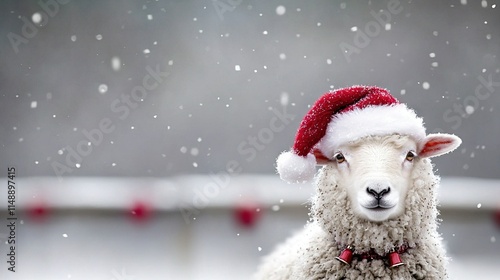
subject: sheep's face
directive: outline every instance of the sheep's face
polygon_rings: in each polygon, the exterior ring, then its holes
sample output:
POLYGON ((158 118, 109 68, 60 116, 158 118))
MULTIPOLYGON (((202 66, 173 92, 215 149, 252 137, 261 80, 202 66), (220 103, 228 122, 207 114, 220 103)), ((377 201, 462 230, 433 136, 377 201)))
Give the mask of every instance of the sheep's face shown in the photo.
POLYGON ((392 135, 383 137, 370 137, 364 138, 359 141, 338 147, 332 158, 336 161, 332 163, 337 170, 337 180, 338 185, 346 188, 348 198, 351 202, 353 213, 361 218, 376 222, 380 222, 397 217, 403 213, 405 208, 404 202, 408 189, 411 184, 410 179, 418 145, 408 136, 392 135))

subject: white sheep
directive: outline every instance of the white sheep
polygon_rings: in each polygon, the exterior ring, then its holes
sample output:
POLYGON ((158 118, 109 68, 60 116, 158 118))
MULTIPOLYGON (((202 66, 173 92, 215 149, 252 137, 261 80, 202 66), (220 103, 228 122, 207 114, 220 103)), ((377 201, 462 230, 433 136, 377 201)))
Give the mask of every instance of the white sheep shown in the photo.
POLYGON ((447 258, 437 230, 437 200, 436 195, 439 179, 433 172, 430 158, 452 151, 462 143, 457 136, 446 134, 425 134, 422 119, 417 117, 415 113, 389 95, 387 91, 379 88, 357 86, 326 94, 314 105, 301 123, 292 152, 284 152, 278 159, 278 171, 283 179, 290 182, 309 180, 316 170, 310 166, 317 163, 324 165, 315 179, 316 195, 312 198, 311 219, 304 229, 292 237, 265 258, 254 279, 268 280, 291 279, 448 279, 446 268, 447 258), (341 111, 333 103, 343 103, 341 111), (316 132, 322 129, 321 123, 326 123, 324 131, 316 132), (378 100, 375 104, 371 100, 378 100))

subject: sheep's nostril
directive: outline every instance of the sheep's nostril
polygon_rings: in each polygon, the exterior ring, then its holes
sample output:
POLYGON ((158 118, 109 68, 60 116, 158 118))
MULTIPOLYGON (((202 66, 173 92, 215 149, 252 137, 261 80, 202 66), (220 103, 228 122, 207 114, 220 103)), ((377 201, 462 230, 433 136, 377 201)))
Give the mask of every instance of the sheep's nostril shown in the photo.
POLYGON ((376 199, 381 199, 382 197, 390 192, 390 187, 385 188, 381 189, 377 189, 377 190, 373 188, 369 187, 366 190, 369 194, 373 195, 376 199))
POLYGON ((368 187, 366 190, 368 193, 376 197, 378 196, 378 193, 373 189, 368 187))
POLYGON ((390 187, 385 188, 387 189, 383 189, 379 192, 379 196, 381 197, 390 192, 390 187))

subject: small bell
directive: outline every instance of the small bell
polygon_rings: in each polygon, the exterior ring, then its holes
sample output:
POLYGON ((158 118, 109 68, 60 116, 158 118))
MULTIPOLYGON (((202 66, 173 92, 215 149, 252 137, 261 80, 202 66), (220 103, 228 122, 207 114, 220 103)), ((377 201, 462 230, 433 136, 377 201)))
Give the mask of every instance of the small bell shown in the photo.
POLYGON ((336 259, 345 264, 346 264, 350 265, 352 261, 353 255, 353 247, 349 246, 347 246, 340 254, 336 259))
POLYGON ((388 256, 389 266, 391 268, 397 267, 403 265, 405 265, 404 264, 401 259, 399 254, 395 251, 391 251, 388 256))

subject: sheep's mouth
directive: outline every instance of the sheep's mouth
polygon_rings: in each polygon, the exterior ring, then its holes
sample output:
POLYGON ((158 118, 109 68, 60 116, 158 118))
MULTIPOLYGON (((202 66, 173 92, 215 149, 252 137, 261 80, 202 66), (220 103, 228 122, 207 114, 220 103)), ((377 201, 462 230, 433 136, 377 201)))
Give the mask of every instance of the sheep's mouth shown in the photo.
POLYGON ((389 205, 389 204, 377 201, 369 205, 361 205, 365 208, 374 211, 382 211, 390 209, 394 207, 396 205, 389 205))
POLYGON ((370 208, 366 208, 372 211, 384 211, 389 209, 393 207, 386 207, 376 206, 378 207, 370 208))

